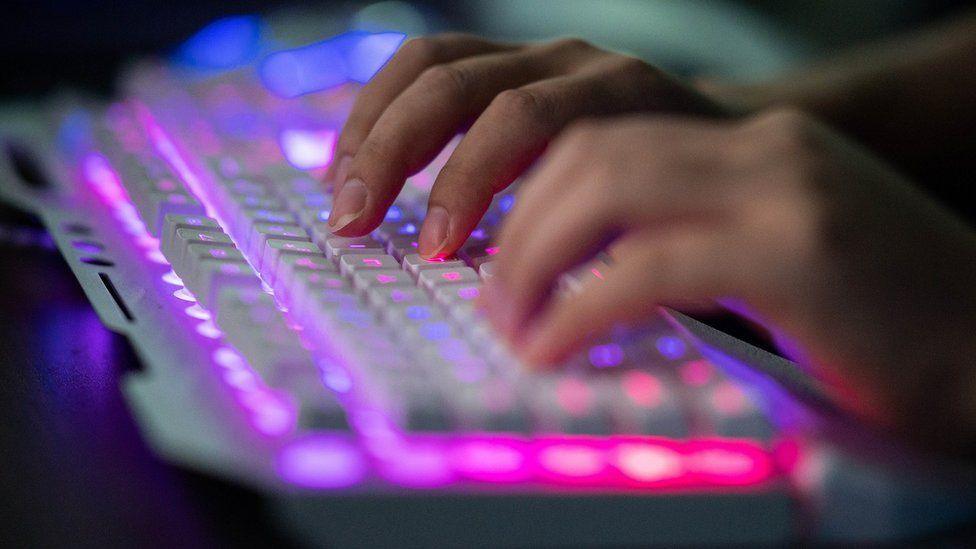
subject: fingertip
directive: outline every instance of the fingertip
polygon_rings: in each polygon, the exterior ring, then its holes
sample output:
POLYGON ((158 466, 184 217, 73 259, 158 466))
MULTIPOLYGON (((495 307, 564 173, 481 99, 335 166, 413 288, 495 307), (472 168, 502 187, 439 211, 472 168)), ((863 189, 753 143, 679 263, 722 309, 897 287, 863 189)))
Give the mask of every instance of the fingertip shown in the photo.
POLYGON ((455 250, 448 249, 450 233, 450 215, 445 207, 438 205, 434 205, 429 208, 423 223, 418 240, 418 254, 425 259, 433 259, 447 256, 455 250))

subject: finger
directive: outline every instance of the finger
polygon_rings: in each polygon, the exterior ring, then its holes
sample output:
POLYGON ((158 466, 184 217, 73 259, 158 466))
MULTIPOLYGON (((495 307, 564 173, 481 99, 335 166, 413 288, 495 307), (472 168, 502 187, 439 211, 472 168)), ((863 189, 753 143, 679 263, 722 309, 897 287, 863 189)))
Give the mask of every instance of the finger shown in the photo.
POLYGON ((743 263, 748 261, 749 250, 737 245, 734 229, 727 228, 694 228, 666 233, 647 231, 638 236, 643 245, 605 270, 603 279, 593 279, 571 298, 553 300, 533 323, 518 349, 519 354, 530 363, 544 366, 559 362, 587 343, 607 333, 615 325, 646 318, 656 305, 671 301, 711 299, 718 296, 738 294, 744 291, 739 274, 743 263))
MULTIPOLYGON (((670 142, 642 137, 641 148, 658 151, 670 159, 666 162, 638 163, 635 173, 630 173, 607 153, 616 138, 627 142, 636 136, 629 132, 589 139, 593 150, 587 152, 602 162, 593 162, 569 176, 576 180, 566 190, 550 195, 545 205, 522 201, 516 205, 514 229, 506 223, 499 246, 496 295, 486 303, 489 315, 502 333, 523 334, 524 325, 550 293, 557 277, 605 247, 621 232, 639 226, 665 231, 684 224, 706 225, 722 222, 733 201, 725 199, 734 187, 737 172, 728 168, 723 176, 715 165, 702 160, 715 150, 712 136, 684 128, 683 132, 662 133, 670 142)), ((556 165, 549 169, 542 169, 526 186, 552 187, 554 178, 567 177, 561 166, 556 165)))
POLYGON ((348 170, 346 181, 340 185, 330 221, 333 231, 344 236, 362 235, 376 227, 398 193, 405 179, 429 163, 461 128, 483 111, 499 92, 548 76, 555 67, 538 49, 525 49, 512 52, 503 52, 472 57, 428 69, 395 100, 379 118, 358 150, 348 170), (346 200, 346 187, 352 185, 356 193, 350 192, 357 200, 346 200))
POLYGON ((432 66, 479 54, 512 49, 517 46, 491 42, 474 36, 455 33, 413 39, 405 42, 388 62, 370 80, 360 91, 344 124, 335 148, 335 162, 329 166, 325 176, 327 182, 342 181, 344 173, 357 149, 388 105, 408 87, 423 71, 432 66))
POLYGON ((489 205, 494 194, 506 187, 539 156, 556 134, 574 119, 607 113, 610 108, 619 113, 638 109, 644 101, 623 88, 630 75, 606 70, 590 70, 585 72, 556 77, 505 91, 496 97, 471 128, 440 173, 431 191, 428 214, 419 236, 419 252, 423 257, 446 256, 452 254, 462 245, 489 205))

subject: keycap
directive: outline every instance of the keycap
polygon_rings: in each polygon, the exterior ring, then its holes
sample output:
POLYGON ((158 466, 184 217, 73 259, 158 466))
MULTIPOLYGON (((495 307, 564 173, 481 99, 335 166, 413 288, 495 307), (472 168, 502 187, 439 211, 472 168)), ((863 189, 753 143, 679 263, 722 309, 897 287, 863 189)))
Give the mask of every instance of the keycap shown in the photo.
POLYGON ((604 387, 599 382, 603 380, 584 380, 576 376, 567 374, 541 375, 531 390, 533 398, 530 404, 535 421, 536 429, 542 432, 562 432, 574 434, 608 435, 614 432, 613 420, 611 414, 610 401, 604 387))
MULTIPOLYGON (((319 226, 321 235, 328 233, 327 221, 330 215, 330 208, 310 208, 308 209, 303 209, 299 211, 299 224, 307 230, 311 232, 314 226, 319 226)), ((321 248, 324 244, 324 238, 321 243, 317 241, 321 248)))
POLYGON ((164 255, 172 260, 171 255, 172 242, 177 229, 184 228, 222 232, 217 220, 204 216, 173 214, 167 214, 164 219, 164 226, 160 238, 160 248, 164 255))
POLYGON ((472 269, 468 267, 462 267, 458 268, 447 268, 425 269, 418 272, 418 284, 423 287, 431 291, 440 285, 460 283, 475 283, 479 281, 478 274, 472 269))
POLYGON ((261 290, 260 280, 249 265, 245 261, 219 260, 206 259, 201 262, 193 283, 197 288, 190 288, 203 306, 215 313, 216 298, 217 293, 223 289, 230 286, 250 288, 261 290))
POLYGON ((389 254, 394 256, 397 260, 402 262, 405 256, 417 253, 419 243, 416 236, 406 235, 408 236, 396 236, 390 239, 386 245, 386 249, 389 254))
POLYGON ((414 282, 412 278, 406 273, 399 269, 393 268, 389 269, 362 269, 358 270, 353 273, 353 285, 359 292, 364 292, 373 287, 382 287, 413 286, 414 282))
POLYGON ((245 209, 243 213, 251 222, 258 223, 263 222, 267 223, 286 224, 295 224, 296 220, 295 216, 290 212, 283 210, 272 210, 260 208, 256 209, 245 209))
POLYGON ((426 293, 422 290, 413 286, 413 281, 409 278, 411 286, 389 286, 383 285, 370 287, 367 291, 367 301, 372 307, 381 309, 388 306, 396 304, 428 304, 430 301, 426 293))
POLYGON ((280 240, 289 240, 310 242, 311 241, 306 231, 297 225, 291 224, 285 224, 267 223, 259 222, 252 226, 248 240, 244 245, 251 255, 255 255, 264 248, 265 244, 268 239, 273 238, 280 240))
POLYGON ((454 403, 458 410, 458 414, 465 427, 475 432, 498 432, 527 433, 532 430, 532 421, 527 407, 520 397, 519 392, 513 385, 501 379, 492 378, 476 386, 461 387, 454 395, 454 403))
POLYGON ((268 195, 234 195, 232 199, 237 204, 238 210, 242 212, 246 210, 256 209, 271 210, 281 210, 285 207, 282 201, 276 197, 268 195))
POLYGON ((399 221, 397 222, 390 222, 382 223, 374 232, 378 241, 385 244, 398 237, 407 237, 407 239, 415 239, 419 233, 419 224, 414 221, 399 221))
POLYGON ((354 272, 362 270, 386 270, 399 269, 400 266, 392 256, 384 254, 360 254, 346 254, 340 257, 339 262, 340 273, 349 277, 354 272))
POLYGON ((312 256, 321 256, 322 252, 315 244, 305 241, 282 240, 276 239, 267 239, 259 264, 257 265, 262 277, 270 284, 274 283, 273 273, 276 269, 277 263, 280 257, 287 255, 312 256))
POLYGON ((285 255, 280 258, 272 274, 274 280, 273 289, 280 300, 287 303, 292 297, 288 294, 295 284, 295 273, 304 272, 338 273, 336 267, 327 259, 323 256, 285 255))
POLYGON ((165 216, 171 214, 194 216, 205 216, 205 209, 200 202, 186 194, 178 192, 169 193, 152 192, 146 198, 147 210, 141 214, 148 230, 153 236, 159 237, 164 224, 165 216))
POLYGON ((320 306, 316 299, 324 296, 337 302, 356 304, 358 299, 347 282, 337 273, 307 272, 300 272, 295 275, 294 282, 291 286, 287 295, 291 314, 300 321, 304 321, 309 313, 320 306), (339 298, 340 295, 349 297, 339 298))
POLYGON ((334 236, 329 236, 325 241, 325 246, 324 250, 327 257, 333 261, 338 262, 341 256, 347 254, 375 254, 383 252, 380 244, 368 237, 349 238, 334 236))
POLYGON ((402 267, 408 272, 417 277, 419 272, 428 269, 453 269, 465 267, 464 263, 456 259, 432 259, 430 260, 421 258, 418 254, 410 254, 404 256, 402 260, 402 267))
POLYGON ((185 227, 177 230, 171 247, 170 256, 167 256, 176 271, 186 270, 185 263, 185 258, 188 248, 191 244, 202 244, 206 245, 226 247, 234 249, 234 245, 229 236, 222 232, 214 231, 208 231, 185 227))
POLYGON ((401 303, 389 305, 380 311, 380 318, 386 323, 395 328, 399 328, 405 325, 411 325, 417 328, 419 334, 419 326, 429 322, 437 321, 442 323, 444 316, 432 304, 423 302, 417 302, 415 303, 401 303))
POLYGON ((297 403, 297 426, 299 430, 326 431, 347 431, 351 430, 345 411, 334 392, 324 384, 322 374, 317 367, 279 367, 277 371, 265 378, 266 384, 273 388, 282 390, 297 403))
POLYGON ((682 438, 689 436, 689 424, 686 412, 680 401, 678 387, 674 380, 668 377, 635 369, 623 372, 611 378, 616 384, 615 389, 617 393, 613 410, 617 423, 623 431, 632 433, 682 438))
POLYGON ((742 387, 729 380, 724 380, 709 389, 705 395, 705 407, 716 434, 728 437, 750 438, 760 440, 769 440, 773 435, 773 428, 766 416, 742 387))
POLYGON ((461 248, 458 253, 459 258, 473 268, 477 270, 481 264, 492 259, 498 253, 499 249, 497 245, 486 243, 474 243, 461 248))
POLYGON ((217 245, 198 243, 192 243, 187 246, 186 250, 182 256, 182 261, 177 265, 173 265, 174 271, 185 281, 192 278, 198 263, 203 259, 226 260, 243 260, 244 258, 240 252, 231 246, 216 244, 217 245))
POLYGON ((459 303, 466 302, 472 302, 479 297, 481 289, 480 283, 452 283, 441 285, 435 288, 434 295, 434 299, 440 304, 445 307, 451 307, 459 303))

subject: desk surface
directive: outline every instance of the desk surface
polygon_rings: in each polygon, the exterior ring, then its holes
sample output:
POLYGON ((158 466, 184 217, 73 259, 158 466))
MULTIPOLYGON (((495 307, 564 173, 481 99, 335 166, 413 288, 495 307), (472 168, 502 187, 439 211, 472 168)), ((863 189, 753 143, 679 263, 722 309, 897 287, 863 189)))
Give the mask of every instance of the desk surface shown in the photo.
POLYGON ((125 339, 104 329, 65 263, 55 251, 0 244, 0 419, 0 517, 0 546, 154 546, 165 540, 166 545, 195 546, 276 541, 264 526, 259 499, 254 494, 172 468, 157 461, 140 438, 118 388, 119 373, 138 364, 125 339))

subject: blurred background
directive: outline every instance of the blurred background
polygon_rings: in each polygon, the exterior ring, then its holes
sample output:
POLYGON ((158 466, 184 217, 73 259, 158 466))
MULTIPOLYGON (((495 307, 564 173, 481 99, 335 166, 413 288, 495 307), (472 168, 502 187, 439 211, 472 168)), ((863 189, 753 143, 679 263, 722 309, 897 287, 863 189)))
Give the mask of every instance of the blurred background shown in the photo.
POLYGON ((463 30, 503 39, 538 39, 569 35, 581 36, 605 47, 626 51, 685 75, 705 75, 744 80, 764 78, 797 63, 946 16, 971 2, 952 0, 510 0, 457 1, 444 0, 367 2, 219 0, 5 0, 0 26, 0 100, 32 98, 68 86, 100 94, 111 93, 116 73, 126 62, 144 55, 171 55, 200 28, 223 17, 248 14, 260 15, 271 42, 294 46, 314 42, 352 28, 374 31, 393 30, 415 35, 446 30, 463 30))

